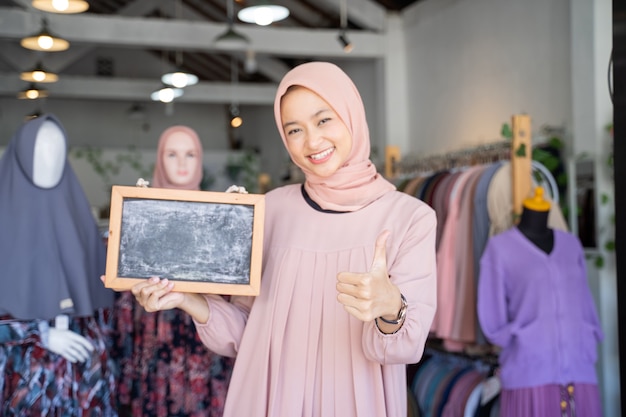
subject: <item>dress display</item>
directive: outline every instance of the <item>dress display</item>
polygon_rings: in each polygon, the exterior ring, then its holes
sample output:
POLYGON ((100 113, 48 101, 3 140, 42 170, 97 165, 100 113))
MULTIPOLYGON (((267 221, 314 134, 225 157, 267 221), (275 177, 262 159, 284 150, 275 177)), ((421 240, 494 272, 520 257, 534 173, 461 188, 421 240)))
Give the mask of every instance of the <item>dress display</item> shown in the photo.
MULTIPOLYGON (((223 412, 224 403, 234 359, 223 357, 207 350, 197 334, 191 316, 180 310, 171 310, 148 313, 138 304, 130 291, 118 293, 115 310, 115 325, 116 333, 114 353, 121 369, 118 397, 125 414, 137 417, 220 417, 223 412)), ((202 145, 196 131, 186 126, 176 125, 168 128, 161 134, 157 150, 157 157, 151 186, 159 188, 198 190, 202 176, 202 145), (175 183, 174 174, 168 175, 165 158, 174 158, 177 150, 182 153, 179 157, 183 159, 190 158, 189 151, 197 161, 193 170, 181 169, 186 175, 183 183, 175 183), (183 140, 193 145, 187 148, 181 145, 183 140)))
POLYGON ((517 226, 490 238, 481 260, 478 299, 478 314, 483 331, 488 340, 502 349, 499 356, 503 415, 512 417, 525 416, 543 417, 569 415, 594 417, 602 415, 596 376, 597 345, 603 336, 592 295, 587 282, 585 255, 577 237, 561 230, 551 230, 551 241, 547 241, 539 234, 524 234, 517 226), (540 237, 545 241, 533 243, 528 236, 540 237))
POLYGON ((114 364, 109 355, 112 329, 110 315, 114 294, 103 286, 99 278, 105 270, 105 248, 87 200, 78 180, 66 158, 68 146, 64 128, 55 116, 47 114, 26 122, 14 135, 0 161, 0 252, 0 263, 4 267, 0 279, 0 406, 3 416, 116 416, 114 364), (81 340, 92 348, 86 360, 72 361, 52 350, 53 341, 73 339, 81 340), (49 167, 55 167, 54 175, 45 171, 49 167), (56 142, 48 143, 48 131, 56 142), (52 152, 50 146, 57 146, 52 152))

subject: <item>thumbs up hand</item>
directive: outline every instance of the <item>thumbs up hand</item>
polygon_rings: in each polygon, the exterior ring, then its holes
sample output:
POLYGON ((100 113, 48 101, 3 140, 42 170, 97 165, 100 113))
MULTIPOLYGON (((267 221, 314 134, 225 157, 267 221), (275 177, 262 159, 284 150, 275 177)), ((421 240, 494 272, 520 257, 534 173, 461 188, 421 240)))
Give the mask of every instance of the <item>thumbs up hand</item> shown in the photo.
POLYGON ((338 274, 336 288, 338 292, 337 299, 344 307, 346 311, 358 319, 367 322, 381 316, 395 319, 402 305, 400 291, 391 281, 388 276, 386 253, 386 242, 390 232, 385 230, 377 237, 373 261, 369 272, 363 273, 342 272, 338 274))

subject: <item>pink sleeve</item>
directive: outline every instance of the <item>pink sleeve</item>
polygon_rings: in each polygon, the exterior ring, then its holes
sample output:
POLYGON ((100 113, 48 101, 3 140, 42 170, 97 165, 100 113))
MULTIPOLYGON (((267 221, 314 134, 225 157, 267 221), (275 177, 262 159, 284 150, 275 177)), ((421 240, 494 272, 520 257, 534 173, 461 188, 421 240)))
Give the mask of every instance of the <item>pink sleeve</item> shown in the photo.
POLYGON ((207 295, 203 295, 209 305, 210 313, 209 320, 205 323, 200 323, 194 320, 195 325, 199 336, 205 346, 210 350, 222 356, 231 357, 235 357, 239 349, 245 327, 252 304, 255 298, 244 296, 231 296, 230 301, 218 295, 207 295))
POLYGON ((436 228, 436 219, 434 211, 424 204, 415 214, 410 226, 406 228, 404 236, 400 236, 397 249, 388 251, 388 271, 391 279, 407 300, 408 307, 405 321, 400 329, 394 334, 384 334, 378 330, 374 321, 364 323, 363 345, 364 353, 370 360, 384 364, 398 364, 417 363, 421 358, 436 309, 436 257, 435 250, 436 228))

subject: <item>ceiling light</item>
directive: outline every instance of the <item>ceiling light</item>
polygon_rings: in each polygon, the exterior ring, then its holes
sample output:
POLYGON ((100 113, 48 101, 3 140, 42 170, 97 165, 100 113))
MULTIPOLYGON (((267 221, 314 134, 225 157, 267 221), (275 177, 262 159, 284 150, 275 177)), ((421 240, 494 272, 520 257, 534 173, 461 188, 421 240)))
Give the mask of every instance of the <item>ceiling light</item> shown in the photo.
POLYGON ((48 83, 52 83, 58 81, 58 77, 57 74, 47 71, 39 61, 34 68, 28 71, 21 72, 20 78, 25 81, 33 82, 48 83))
POLYGON ((27 88, 21 91, 17 94, 17 99, 33 99, 44 98, 48 96, 47 90, 40 89, 34 84, 30 84, 27 88))
MULTIPOLYGON (((198 84, 198 77, 194 74, 187 72, 183 70, 183 53, 180 49, 175 52, 175 59, 176 69, 163 75, 161 79, 164 84, 178 88, 182 88, 193 85, 198 84)), ((175 6, 174 14, 177 20, 181 18, 181 7, 180 0, 176 0, 174 4, 175 6)))
POLYGON ((176 71, 164 74, 161 79, 164 84, 172 86, 178 88, 183 88, 192 85, 197 84, 198 78, 196 75, 178 70, 176 71))
POLYGON ((41 116, 44 113, 40 112, 42 111, 38 109, 34 111, 33 112, 26 115, 25 114, 24 121, 26 122, 41 116))
POLYGON ((177 70, 165 74, 160 78, 164 84, 178 88, 183 88, 187 86, 194 85, 198 83, 198 77, 191 73, 186 72, 181 69, 183 60, 182 51, 176 51, 176 64, 177 70))
POLYGON ((183 88, 174 88, 166 86, 154 92, 150 96, 153 101, 160 101, 164 103, 170 103, 175 99, 183 95, 183 88))
POLYGON ((230 109, 231 119, 230 123, 231 127, 235 128, 239 128, 243 123, 243 119, 240 115, 239 109, 237 104, 231 104, 230 109))
POLYGON ((349 40, 347 37, 346 33, 343 31, 341 31, 337 38, 342 47, 344 51, 344 52, 349 53, 353 50, 353 44, 349 40))
POLYGON ((228 26, 226 31, 216 37, 213 43, 217 47, 221 49, 228 49, 246 46, 249 42, 248 37, 235 31, 234 28, 234 9, 232 0, 227 1, 227 20, 228 26))
POLYGON ((237 15, 241 21, 249 23, 254 23, 261 26, 266 26, 277 21, 283 20, 289 16, 290 12, 286 7, 274 4, 268 1, 250 1, 251 5, 240 10, 237 15))
POLYGON ((243 119, 239 116, 234 116, 231 120, 231 125, 233 128, 237 128, 241 126, 243 123, 243 119))
POLYGON ((249 42, 248 37, 235 31, 233 27, 229 26, 227 30, 223 33, 215 38, 214 45, 219 48, 223 48, 227 49, 246 46, 249 42))
POLYGON ((340 30, 339 34, 337 38, 341 46, 345 53, 350 53, 353 49, 353 44, 349 40, 347 36, 348 17, 347 4, 347 0, 341 0, 340 5, 340 30))
POLYGON ((57 13, 70 14, 81 13, 88 10, 89 6, 88 2, 83 0, 33 0, 32 5, 34 8, 48 12, 57 13))
POLYGON ((44 18, 42 21, 42 30, 36 34, 23 38, 20 43, 24 48, 39 51, 62 51, 69 48, 69 42, 52 34, 48 29, 47 22, 44 18))

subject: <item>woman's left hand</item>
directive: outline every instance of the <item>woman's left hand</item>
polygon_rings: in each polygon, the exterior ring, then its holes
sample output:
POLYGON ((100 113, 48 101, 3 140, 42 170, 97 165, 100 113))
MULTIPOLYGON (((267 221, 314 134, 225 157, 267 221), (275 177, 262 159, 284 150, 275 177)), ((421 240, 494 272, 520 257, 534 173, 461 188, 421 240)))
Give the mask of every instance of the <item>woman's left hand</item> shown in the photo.
POLYGON ((400 289, 391 282, 388 275, 386 253, 386 242, 390 231, 384 230, 377 238, 372 265, 368 273, 341 272, 337 276, 337 282, 336 286, 338 293, 337 299, 344 307, 346 311, 358 319, 366 322, 382 316, 395 319, 402 305, 400 289))

